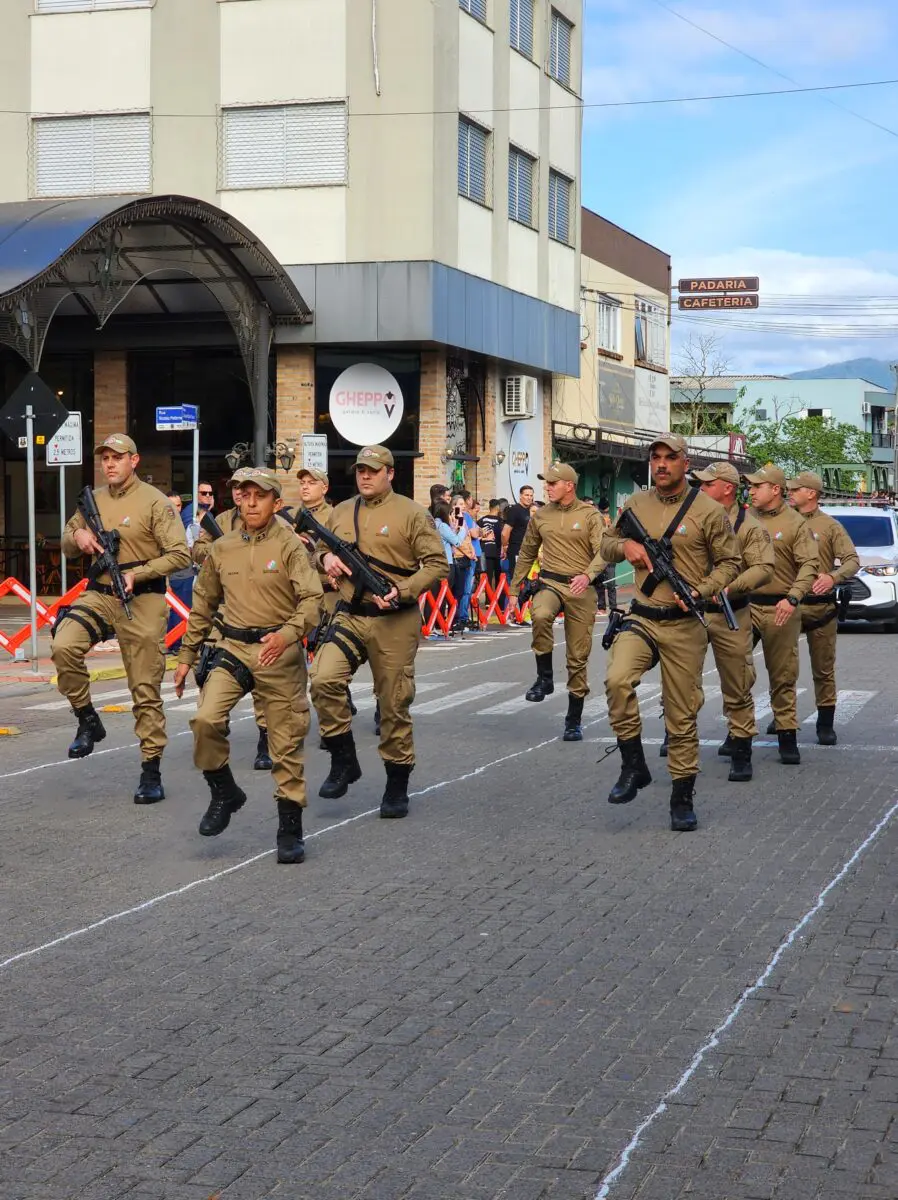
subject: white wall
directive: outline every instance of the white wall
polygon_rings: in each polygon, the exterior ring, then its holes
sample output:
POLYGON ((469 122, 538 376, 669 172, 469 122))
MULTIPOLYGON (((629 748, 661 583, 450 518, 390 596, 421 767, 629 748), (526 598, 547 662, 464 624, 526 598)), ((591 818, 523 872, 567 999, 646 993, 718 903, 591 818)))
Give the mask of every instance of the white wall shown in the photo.
POLYGON ((148 110, 151 104, 151 8, 34 16, 31 22, 31 111, 38 114, 89 113, 116 110, 148 110))
POLYGON ((344 0, 255 0, 251 3, 219 4, 221 27, 221 101, 223 105, 246 103, 342 98, 347 94, 346 61, 346 12, 344 0))
POLYGON ((493 128, 493 74, 494 34, 477 20, 472 18, 459 8, 459 70, 458 84, 459 108, 489 128, 493 128))
MULTIPOLYGON (((549 280, 548 302, 576 312, 579 308, 578 292, 579 286, 578 269, 578 257, 575 249, 549 239, 548 248, 549 280)), ((576 210, 576 217, 572 214, 572 221, 579 216, 579 206, 576 210)))
POLYGON ((540 101, 539 97, 540 77, 539 67, 516 53, 510 52, 509 104, 509 135, 511 143, 539 157, 539 137, 540 101))
POLYGON ((461 270, 486 279, 493 279, 493 258, 492 215, 491 210, 459 196, 458 201, 458 255, 457 266, 461 270))
POLYGON ((516 502, 521 487, 529 484, 534 487, 536 499, 544 499, 544 485, 537 477, 547 462, 548 447, 544 446, 544 405, 551 402, 545 395, 545 383, 540 379, 537 391, 536 415, 532 418, 510 421, 502 421, 505 377, 511 372, 506 368, 500 366, 496 406, 496 452, 505 452, 505 460, 495 469, 496 496, 505 496, 516 502))
POLYGON ((509 221, 508 233, 509 237, 507 286, 513 290, 537 297, 539 289, 539 272, 538 268, 539 250, 539 236, 537 232, 513 221, 509 221))
POLYGON ((243 190, 221 192, 218 199, 220 206, 236 217, 262 238, 270 252, 283 263, 326 263, 346 261, 346 189, 342 187, 312 187, 314 188, 243 190))

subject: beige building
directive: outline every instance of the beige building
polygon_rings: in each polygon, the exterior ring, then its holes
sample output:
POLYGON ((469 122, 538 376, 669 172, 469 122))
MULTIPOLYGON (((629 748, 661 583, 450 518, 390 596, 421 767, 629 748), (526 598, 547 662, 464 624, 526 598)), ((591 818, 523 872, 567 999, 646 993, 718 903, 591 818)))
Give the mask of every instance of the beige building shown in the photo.
MULTIPOLYGON (((154 483, 189 491, 189 445, 185 436, 155 431, 154 407, 189 402, 201 405, 203 474, 222 484, 233 443, 249 443, 257 460, 281 443, 299 450, 302 434, 327 434, 331 476, 338 496, 351 487, 344 469, 361 443, 384 439, 397 456, 397 485, 423 499, 431 482, 452 478, 482 495, 511 492, 539 470, 548 448, 552 382, 579 369, 582 0, 86 0, 0 0, 0 377, 5 398, 28 367, 38 369, 69 408, 80 408, 89 434, 123 421, 138 440, 154 483)), ((25 524, 16 486, 21 457, 7 442, 2 446, 7 535, 25 524)), ((55 529, 56 512, 41 511, 38 525, 55 529)))

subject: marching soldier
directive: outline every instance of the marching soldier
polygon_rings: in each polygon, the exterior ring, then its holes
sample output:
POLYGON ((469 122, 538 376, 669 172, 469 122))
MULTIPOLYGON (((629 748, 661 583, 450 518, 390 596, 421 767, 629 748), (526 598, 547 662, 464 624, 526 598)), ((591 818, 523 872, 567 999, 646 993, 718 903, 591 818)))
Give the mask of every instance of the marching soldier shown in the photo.
MULTIPOLYGON (((236 469, 230 480, 233 507, 221 513, 215 520, 224 535, 234 530, 242 531, 244 527, 240 509, 243 481, 254 469, 245 467, 236 469)), ((253 693, 253 706, 258 735, 256 753, 253 765, 253 770, 268 771, 272 770, 272 761, 269 750, 267 728, 263 706, 257 696, 253 693)), ((202 529, 191 550, 192 561, 200 568, 205 562, 214 543, 212 535, 202 529)), ((219 640, 219 630, 214 626, 210 633, 209 641, 213 644, 219 640)))
POLYGON ((194 601, 174 678, 177 695, 182 695, 187 674, 220 612, 222 635, 201 693, 198 709, 190 723, 194 736, 194 761, 209 785, 211 800, 198 828, 202 836, 220 835, 247 799, 230 772, 227 727, 230 712, 243 696, 252 690, 264 711, 268 730, 279 822, 276 841, 278 863, 299 863, 305 858, 301 811, 307 802, 302 749, 309 722, 303 637, 316 625, 322 596, 321 585, 304 548, 290 528, 276 518, 276 501, 282 485, 273 473, 259 467, 246 472, 241 483, 241 527, 212 543, 194 590, 194 601))
POLYGON ((773 723, 777 736, 781 763, 792 766, 800 763, 797 736, 796 686, 799 672, 798 644, 801 628, 799 606, 820 572, 820 560, 816 542, 805 519, 785 502, 786 476, 780 468, 770 465, 744 478, 749 485, 751 502, 759 521, 770 537, 775 553, 774 575, 769 582, 751 592, 750 599, 754 644, 760 641, 769 678, 773 723))
POLYGON ((756 677, 753 654, 751 614, 747 595, 770 581, 774 570, 774 551, 769 536, 752 513, 736 501, 740 475, 730 462, 716 462, 706 470, 692 472, 703 492, 722 505, 736 535, 741 555, 742 571, 725 590, 739 628, 734 631, 729 630, 718 602, 708 601, 705 606, 709 629, 709 638, 721 685, 724 712, 728 725, 727 737, 717 752, 732 759, 728 781, 745 782, 752 780, 752 739, 757 733, 752 692, 756 677))
MULTIPOLYGON (((91 575, 87 590, 61 615, 54 630, 52 656, 57 672, 59 690, 71 703, 78 721, 77 734, 68 751, 69 758, 85 758, 106 735, 105 729, 91 702, 89 680, 84 660, 92 646, 113 636, 118 639, 132 697, 136 733, 140 744, 142 767, 133 802, 147 805, 164 799, 160 761, 167 742, 160 689, 165 669, 165 637, 168 611, 165 598, 167 574, 187 566, 190 560, 183 525, 167 496, 135 475, 140 460, 134 440, 123 434, 112 434, 96 447, 108 485, 96 489, 95 498, 104 529, 120 534, 118 559, 128 591, 133 619, 129 621, 113 591, 107 574, 91 575)), ((66 523, 61 548, 68 559, 103 551, 79 511, 66 523)))
POLYGON ((539 586, 532 602, 532 647, 536 658, 537 680, 525 695, 528 701, 539 702, 554 691, 553 668, 554 621, 561 610, 564 615, 569 700, 563 735, 564 741, 582 741, 581 721, 584 701, 589 692, 587 670, 597 609, 591 585, 606 567, 600 551, 604 526, 595 507, 576 499, 577 473, 570 465, 554 461, 543 475, 537 476, 546 483, 550 502, 531 516, 517 560, 511 587, 513 593, 522 585, 539 554, 539 586))
MULTIPOLYGON (((695 780, 699 769, 698 713, 703 702, 701 675, 708 639, 704 625, 693 616, 666 581, 655 582, 648 553, 640 543, 620 535, 621 516, 616 526, 602 536, 602 555, 608 563, 626 560, 633 565, 638 598, 634 600, 610 651, 606 681, 609 715, 623 762, 622 771, 607 800, 615 805, 630 802, 651 780, 641 741, 641 723, 635 688, 644 674, 660 661, 663 704, 669 739, 669 767, 672 778, 669 819, 673 831, 690 831, 698 827, 693 805, 695 780)), ((697 599, 706 600, 728 586, 739 573, 741 562, 738 544, 723 508, 686 482, 686 440, 676 434, 664 434, 650 445, 649 459, 653 488, 630 496, 624 507, 638 517, 650 537, 664 539, 671 547, 674 567, 697 599)))
POLYGON ((385 818, 404 818, 408 811, 408 781, 415 762, 410 706, 415 696, 414 666, 421 626, 418 597, 448 575, 448 564, 432 518, 422 506, 392 490, 394 456, 384 446, 361 448, 354 465, 359 496, 335 507, 327 526, 344 540, 355 543, 374 569, 386 575, 395 585, 384 599, 369 592, 357 600, 351 574, 340 558, 321 547, 318 552, 320 564, 341 593, 341 603, 311 669, 311 693, 324 743, 331 756, 331 770, 318 792, 324 799, 344 796, 349 785, 362 777, 352 733, 347 687, 356 671, 366 659, 370 661, 375 691, 381 702, 380 752, 388 776, 379 814, 385 818))
POLYGON ((801 626, 806 635, 810 655, 817 710, 816 730, 818 742, 823 745, 835 745, 837 741, 834 725, 836 703, 835 666, 838 621, 835 588, 851 579, 860 570, 860 562, 853 542, 842 524, 821 510, 819 503, 824 484, 819 475, 806 470, 787 482, 789 501, 805 518, 819 551, 821 571, 801 605, 801 626))

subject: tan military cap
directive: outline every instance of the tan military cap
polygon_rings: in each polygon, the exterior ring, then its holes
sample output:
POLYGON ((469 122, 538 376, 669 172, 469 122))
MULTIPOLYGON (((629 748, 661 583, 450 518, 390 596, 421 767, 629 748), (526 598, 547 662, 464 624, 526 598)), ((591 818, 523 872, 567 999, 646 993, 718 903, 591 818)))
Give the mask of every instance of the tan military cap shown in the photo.
POLYGON ((579 478, 577 473, 571 465, 557 461, 553 461, 543 474, 538 474, 538 478, 546 482, 567 481, 577 483, 579 478))
POLYGON ((235 485, 244 482, 248 474, 252 472, 255 468, 247 467, 241 467, 234 471, 228 482, 231 485, 235 485))
POLYGON ((128 435, 117 433, 110 435, 101 443, 95 447, 94 453, 98 455, 103 453, 107 448, 117 454, 137 454, 137 448, 135 442, 128 435))
POLYGON ((274 492, 280 498, 282 487, 281 482, 274 473, 264 468, 250 468, 245 470, 241 483, 245 486, 252 484, 264 490, 274 492))
POLYGON ((659 445, 663 445, 677 453, 685 453, 687 449, 687 443, 685 438, 679 435, 672 433, 665 433, 656 437, 652 442, 649 448, 650 450, 659 445))
POLYGON ((816 473, 809 471, 802 471, 795 478, 787 480, 786 487, 791 490, 804 487, 812 489, 821 494, 824 490, 824 486, 822 478, 816 473))
POLYGON ((739 473, 731 463, 721 461, 713 463, 703 471, 695 470, 690 473, 701 482, 710 482, 721 479, 738 487, 740 480, 739 473))
POLYGON ((394 461, 392 453, 385 446, 376 445, 364 447, 360 450, 355 461, 355 466, 364 465, 377 469, 394 467, 394 461))
POLYGON ((773 465, 768 465, 759 471, 752 474, 747 474, 743 475, 743 479, 750 484, 757 484, 768 483, 779 486, 782 488, 786 488, 786 477, 784 472, 779 468, 773 465))
POLYGON ((297 478, 301 479, 306 476, 329 485, 329 479, 327 473, 314 468, 302 467, 297 473, 297 478))

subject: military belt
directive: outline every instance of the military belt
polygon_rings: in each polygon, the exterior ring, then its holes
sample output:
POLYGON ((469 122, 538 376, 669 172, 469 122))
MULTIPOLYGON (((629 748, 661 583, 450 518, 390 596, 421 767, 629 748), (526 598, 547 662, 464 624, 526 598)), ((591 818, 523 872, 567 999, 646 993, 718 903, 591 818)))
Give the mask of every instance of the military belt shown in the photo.
POLYGON ((417 606, 417 601, 413 600, 399 601, 398 607, 382 609, 372 602, 362 601, 357 603, 349 602, 343 610, 354 616, 375 617, 383 617, 392 615, 417 606))
POLYGON ((646 619, 665 622, 676 621, 689 618, 691 614, 675 606, 655 607, 642 604, 634 599, 631 603, 630 614, 646 619))
POLYGON ((750 597, 750 604, 766 607, 773 607, 783 600, 787 598, 786 594, 773 594, 775 595, 754 593, 750 597))
POLYGON ((818 595, 810 593, 801 600, 801 605, 827 605, 831 604, 835 605, 837 601, 835 590, 827 593, 818 595))
MULTIPOLYGON (((160 578, 136 583, 133 588, 132 596, 136 597, 145 594, 155 594, 164 595, 167 587, 165 578, 160 578)), ((115 595, 114 589, 110 586, 91 581, 87 586, 86 590, 109 596, 115 595)), ((124 569, 129 569, 126 564, 124 569)))
MULTIPOLYGON (((749 603, 748 597, 744 595, 730 600, 731 607, 734 612, 741 610, 747 607, 749 603)), ((711 600, 706 600, 703 605, 705 613, 721 614, 723 610, 720 604, 711 600)))
POLYGON ((279 631, 283 626, 267 627, 236 627, 223 623, 220 627, 223 636, 230 639, 244 643, 251 644, 258 643, 267 635, 279 631))
POLYGON ((539 579, 546 579, 566 584, 570 584, 575 576, 570 576, 556 573, 544 570, 540 570, 539 579))

